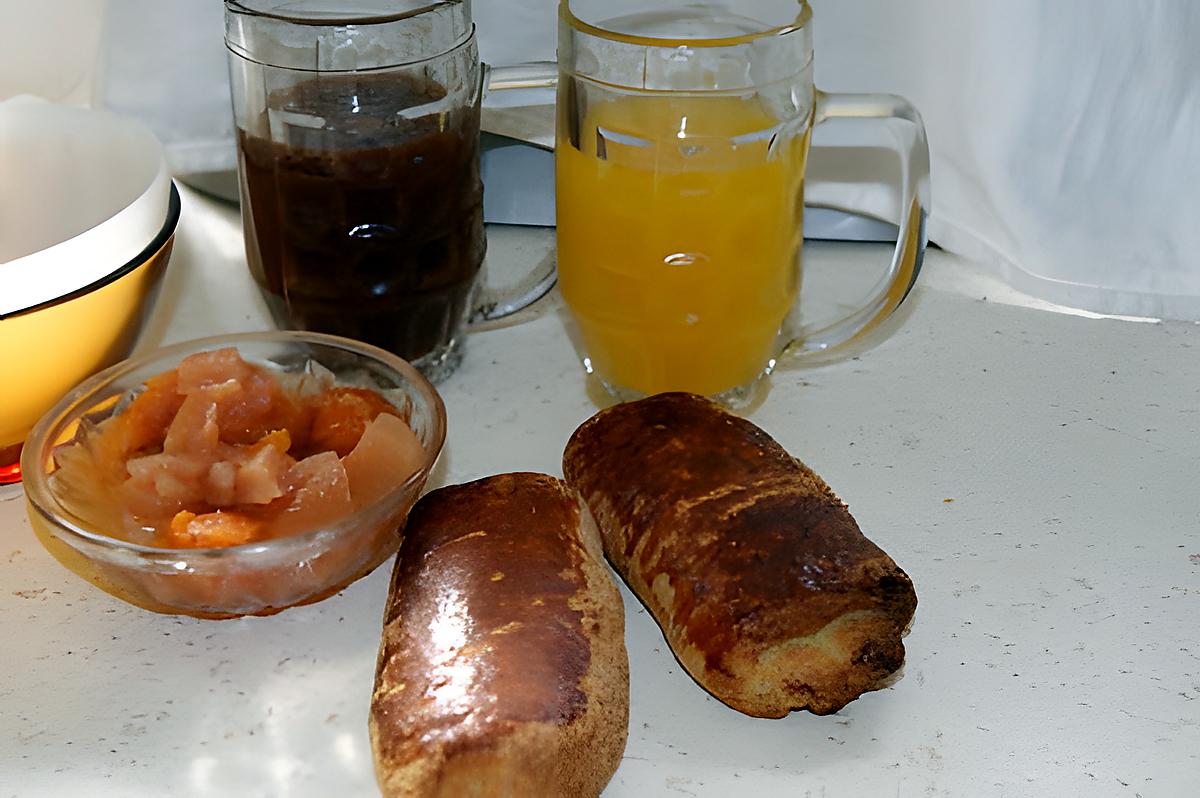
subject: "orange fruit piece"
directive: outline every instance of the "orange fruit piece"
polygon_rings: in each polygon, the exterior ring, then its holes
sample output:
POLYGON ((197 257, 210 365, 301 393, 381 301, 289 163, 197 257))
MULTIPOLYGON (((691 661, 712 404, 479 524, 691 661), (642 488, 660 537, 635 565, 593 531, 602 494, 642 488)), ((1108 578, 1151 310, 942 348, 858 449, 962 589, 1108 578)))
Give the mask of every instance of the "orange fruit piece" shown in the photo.
POLYGON ((268 433, 261 438, 253 445, 253 449, 257 450, 270 445, 281 453, 287 453, 291 447, 291 435, 287 429, 278 429, 268 433))
POLYGON ((197 517, 196 513, 184 510, 182 510, 175 515, 170 522, 169 531, 172 536, 184 536, 187 532, 188 524, 197 517))
POLYGON ((355 448, 369 423, 382 414, 398 415, 398 410, 378 393, 367 389, 351 387, 341 387, 329 390, 317 397, 307 450, 311 452, 332 451, 340 457, 345 457, 355 448))
POLYGON ((177 391, 177 373, 172 370, 147 379, 144 389, 123 412, 103 422, 97 435, 89 444, 94 447, 97 464, 110 479, 124 478, 124 462, 129 456, 145 450, 156 450, 161 446, 170 425, 186 398, 177 391))
POLYGON ((259 537, 263 526, 261 522, 237 512, 219 510, 210 514, 198 515, 183 510, 173 518, 168 531, 170 536, 170 546, 176 548, 202 548, 235 546, 251 542, 259 537))

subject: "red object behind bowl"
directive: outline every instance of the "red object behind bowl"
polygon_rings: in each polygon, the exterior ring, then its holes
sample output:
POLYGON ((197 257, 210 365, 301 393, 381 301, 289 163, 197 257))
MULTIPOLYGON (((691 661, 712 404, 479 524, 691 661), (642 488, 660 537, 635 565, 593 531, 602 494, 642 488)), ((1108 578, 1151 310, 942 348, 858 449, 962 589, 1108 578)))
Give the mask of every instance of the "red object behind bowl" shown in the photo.
POLYGON ((22 448, 22 443, 0 450, 0 486, 14 484, 21 481, 21 470, 19 460, 22 448))

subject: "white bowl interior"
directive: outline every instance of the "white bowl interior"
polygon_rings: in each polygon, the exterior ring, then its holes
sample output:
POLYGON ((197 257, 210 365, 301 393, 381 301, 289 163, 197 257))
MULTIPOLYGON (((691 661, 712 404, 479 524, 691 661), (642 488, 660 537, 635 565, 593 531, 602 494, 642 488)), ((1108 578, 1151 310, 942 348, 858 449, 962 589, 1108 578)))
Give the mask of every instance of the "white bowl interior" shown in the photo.
POLYGON ((0 103, 0 279, 6 287, 0 294, 0 316, 64 296, 104 278, 136 257, 156 236, 165 220, 169 204, 170 179, 161 144, 143 124, 110 113, 54 104, 31 97, 17 97, 0 103))

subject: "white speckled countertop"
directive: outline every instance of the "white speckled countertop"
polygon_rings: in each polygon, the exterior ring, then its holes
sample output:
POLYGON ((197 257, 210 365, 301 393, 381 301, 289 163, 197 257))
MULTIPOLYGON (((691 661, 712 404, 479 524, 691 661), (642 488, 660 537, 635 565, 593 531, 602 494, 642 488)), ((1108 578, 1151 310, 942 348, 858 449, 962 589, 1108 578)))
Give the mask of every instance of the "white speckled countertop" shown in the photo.
MULTIPOLYGON (((708 697, 682 672, 640 604, 625 590, 633 711, 626 757, 605 796, 1130 796, 1200 796, 1200 326, 1096 320, 982 300, 969 264, 932 252, 925 281, 896 333, 855 360, 780 375, 753 419, 825 477, 849 504, 862 528, 909 572, 921 597, 902 680, 824 719, 801 712, 779 722, 745 718, 708 697)), ((328 601, 270 618, 210 622, 153 615, 120 603, 63 569, 42 550, 26 521, 19 489, 0 495, 0 796, 376 796, 366 722, 389 566, 328 601)), ((450 483, 510 469, 558 473, 561 449, 572 429, 594 411, 552 299, 517 325, 473 335, 464 369, 442 387, 451 418, 448 448, 435 479, 450 483)), ((236 213, 185 190, 184 221, 153 341, 267 326, 243 264, 236 213)), ((523 263, 546 254, 546 231, 499 231, 492 244, 495 259, 523 263)), ((825 244, 812 258, 854 265, 872 248, 825 244)))

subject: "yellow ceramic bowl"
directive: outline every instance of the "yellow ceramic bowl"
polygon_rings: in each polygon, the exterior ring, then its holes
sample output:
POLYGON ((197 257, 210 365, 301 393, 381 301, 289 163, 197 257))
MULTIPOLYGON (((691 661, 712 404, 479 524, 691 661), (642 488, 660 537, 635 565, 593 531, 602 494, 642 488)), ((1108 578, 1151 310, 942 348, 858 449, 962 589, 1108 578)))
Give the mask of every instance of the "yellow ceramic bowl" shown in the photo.
POLYGON ((168 262, 180 213, 180 198, 173 185, 167 217, 158 233, 139 255, 90 285, 66 295, 0 318, 0 409, 0 485, 7 474, 14 475, 21 444, 40 417, 68 391, 89 376, 127 357, 151 311, 168 262))

